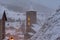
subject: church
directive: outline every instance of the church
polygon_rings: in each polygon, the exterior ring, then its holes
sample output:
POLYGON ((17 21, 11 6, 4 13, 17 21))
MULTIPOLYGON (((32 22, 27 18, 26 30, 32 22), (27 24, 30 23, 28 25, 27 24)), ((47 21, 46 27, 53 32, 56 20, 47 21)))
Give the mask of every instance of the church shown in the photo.
POLYGON ((32 36, 33 36, 28 34, 28 32, 31 32, 31 31, 35 33, 35 31, 33 29, 31 29, 32 24, 36 24, 36 11, 27 11, 26 14, 25 14, 26 16, 24 16, 26 18, 21 20, 21 18, 20 17, 22 17, 24 15, 24 13, 21 13, 21 14, 20 13, 17 13, 17 14, 14 13, 10 15, 9 13, 6 13, 5 10, 1 16, 2 18, 0 19, 0 32, 2 33, 0 34, 0 39, 3 40, 5 37, 9 37, 9 39, 13 36, 14 39, 16 40, 17 39, 21 38, 17 36, 17 35, 23 35, 23 38, 26 39, 30 38, 32 36), (18 32, 23 32, 20 34, 20 33, 18 33, 18 32), (17 32, 16 34, 14 35, 15 32, 17 32), (15 37, 16 35, 18 38, 15 37), (22 14, 22 16, 20 16, 22 14), (9 17, 9 15, 11 16, 9 17), (18 15, 17 17, 16 15, 18 15), (14 32, 13 34, 12 32, 14 32), (12 16, 15 15, 15 16, 12 16), (16 18, 16 20, 15 19, 16 18), (26 23, 24 24, 24 23, 26 23), (9 30, 11 30, 9 31, 9 30), (11 31, 13 31, 11 32, 11 31), (20 14, 20 15, 19 15, 20 14), (16 17, 15 16, 16 16, 16 17), (10 18, 11 17, 11 18, 10 18), (14 31, 13 30, 14 30, 14 31), (15 38, 16 38, 16 39, 15 38))

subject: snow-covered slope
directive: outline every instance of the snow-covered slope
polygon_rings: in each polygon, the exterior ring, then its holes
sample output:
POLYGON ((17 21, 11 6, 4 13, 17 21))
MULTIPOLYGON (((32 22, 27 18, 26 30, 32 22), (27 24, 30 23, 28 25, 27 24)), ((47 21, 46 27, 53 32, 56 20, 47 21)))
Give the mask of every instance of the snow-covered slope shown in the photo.
POLYGON ((60 29, 60 26, 59 28, 60 24, 60 11, 56 12, 47 19, 49 20, 46 20, 46 21, 40 29, 30 40, 60 40, 59 37, 60 39, 60 34, 59 36, 60 32, 59 33, 60 29))

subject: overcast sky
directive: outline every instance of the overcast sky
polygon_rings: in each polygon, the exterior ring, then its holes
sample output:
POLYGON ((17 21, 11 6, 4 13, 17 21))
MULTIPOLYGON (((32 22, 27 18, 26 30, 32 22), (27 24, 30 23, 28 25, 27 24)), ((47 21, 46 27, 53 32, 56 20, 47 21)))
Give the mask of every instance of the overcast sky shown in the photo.
POLYGON ((22 2, 22 7, 24 3, 24 5, 27 4, 27 6, 30 2, 40 4, 45 6, 49 8, 55 9, 59 7, 58 6, 60 5, 60 0, 0 0, 0 4, 5 3, 3 4, 8 4, 17 6, 21 5, 20 2, 21 4, 22 2))
POLYGON ((58 7, 60 4, 60 0, 35 0, 33 1, 39 4, 41 4, 50 8, 54 9, 58 8, 58 7))

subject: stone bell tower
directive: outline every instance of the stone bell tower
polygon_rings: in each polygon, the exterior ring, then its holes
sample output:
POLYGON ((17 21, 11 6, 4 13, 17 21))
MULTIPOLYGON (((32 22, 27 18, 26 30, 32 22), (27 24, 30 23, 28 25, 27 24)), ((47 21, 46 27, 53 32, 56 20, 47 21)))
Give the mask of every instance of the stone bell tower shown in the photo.
POLYGON ((26 31, 25 38, 27 39, 31 37, 28 33, 32 31, 30 30, 34 31, 31 29, 31 25, 36 23, 36 10, 35 12, 31 6, 30 9, 31 10, 26 11, 26 31))

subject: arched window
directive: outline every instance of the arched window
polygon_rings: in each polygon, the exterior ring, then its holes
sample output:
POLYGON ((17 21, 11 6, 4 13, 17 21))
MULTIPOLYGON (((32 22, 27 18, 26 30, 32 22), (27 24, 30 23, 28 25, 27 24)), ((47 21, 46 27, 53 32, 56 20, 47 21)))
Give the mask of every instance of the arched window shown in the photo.
POLYGON ((30 26, 30 16, 28 16, 28 26, 30 26))

